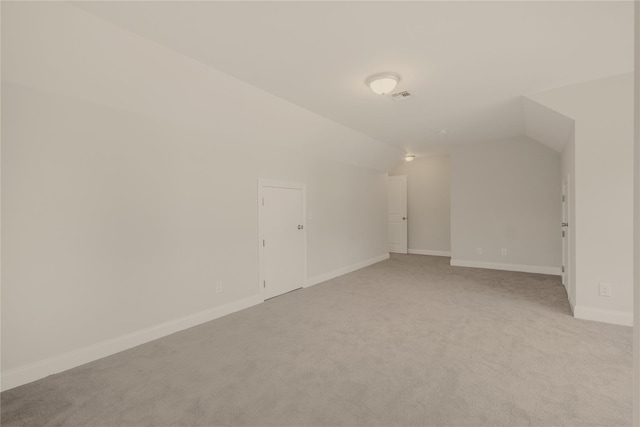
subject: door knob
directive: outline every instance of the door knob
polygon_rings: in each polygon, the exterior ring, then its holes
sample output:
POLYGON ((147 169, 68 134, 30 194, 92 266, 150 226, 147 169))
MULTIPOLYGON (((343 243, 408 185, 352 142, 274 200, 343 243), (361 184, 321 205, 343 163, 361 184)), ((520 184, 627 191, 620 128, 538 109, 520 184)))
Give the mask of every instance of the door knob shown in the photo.
POLYGON ((402 220, 406 220, 406 217, 403 217, 402 220))
POLYGON ((563 221, 562 226, 562 227, 566 227, 570 224, 567 223, 564 223, 563 221))

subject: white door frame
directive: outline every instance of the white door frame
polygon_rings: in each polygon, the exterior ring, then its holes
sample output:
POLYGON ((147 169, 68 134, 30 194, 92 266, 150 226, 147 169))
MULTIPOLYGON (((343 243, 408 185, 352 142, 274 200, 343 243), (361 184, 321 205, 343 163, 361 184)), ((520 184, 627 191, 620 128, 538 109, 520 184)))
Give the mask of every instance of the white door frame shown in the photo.
MULTIPOLYGON (((388 242, 388 252, 407 254, 408 252, 408 206, 407 175, 388 176, 388 184, 392 181, 401 181, 403 188, 402 200, 403 208, 402 219, 400 220, 403 228, 404 246, 398 251, 397 249, 391 250, 391 242, 388 242)), ((389 205, 387 205, 387 220, 388 234, 390 230, 390 219, 391 215, 389 212, 389 205)), ((388 185, 387 199, 389 204, 389 187, 388 185)))
POLYGON ((562 249, 562 265, 564 270, 562 273, 562 282, 566 289, 568 294, 570 290, 571 272, 571 228, 574 224, 571 224, 571 217, 570 202, 571 198, 570 185, 570 175, 567 175, 564 180, 562 186, 562 194, 563 198, 562 203, 562 223, 566 222, 568 226, 560 228, 564 233, 562 249))
MULTIPOLYGON (((567 246, 568 237, 567 233, 565 229, 564 225, 561 226, 562 240, 562 283, 568 291, 568 283, 567 276, 568 264, 567 260, 568 256, 568 244, 567 246)), ((562 215, 561 219, 562 223, 568 222, 567 205, 568 202, 567 197, 567 182, 565 179, 562 184, 562 215)))
POLYGON ((307 229, 306 220, 307 216, 306 205, 306 185, 303 183, 258 179, 258 237, 259 259, 259 280, 258 285, 261 298, 264 302, 265 298, 264 278, 264 257, 263 234, 264 230, 262 209, 263 203, 263 189, 266 187, 271 187, 289 189, 298 189, 302 191, 302 220, 304 228, 301 230, 303 233, 303 255, 304 263, 303 267, 304 275, 304 281, 301 286, 306 288, 307 284, 307 229))

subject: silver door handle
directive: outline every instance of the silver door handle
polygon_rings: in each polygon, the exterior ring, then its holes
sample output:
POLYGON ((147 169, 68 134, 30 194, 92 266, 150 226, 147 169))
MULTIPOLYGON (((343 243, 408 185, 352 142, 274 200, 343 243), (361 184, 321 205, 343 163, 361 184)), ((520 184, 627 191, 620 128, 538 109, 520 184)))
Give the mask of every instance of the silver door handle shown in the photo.
POLYGON ((567 223, 564 223, 563 221, 562 226, 562 227, 566 227, 570 224, 567 223))

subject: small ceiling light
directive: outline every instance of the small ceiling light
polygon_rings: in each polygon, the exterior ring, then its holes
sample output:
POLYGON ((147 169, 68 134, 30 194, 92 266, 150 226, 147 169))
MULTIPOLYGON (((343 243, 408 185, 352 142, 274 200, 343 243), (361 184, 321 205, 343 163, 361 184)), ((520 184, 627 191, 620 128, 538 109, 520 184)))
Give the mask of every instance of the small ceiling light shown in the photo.
POLYGON ((379 95, 384 95, 389 93, 393 91, 400 79, 400 76, 395 73, 388 72, 384 73, 376 74, 371 76, 366 80, 366 84, 370 87, 373 92, 379 95))
POLYGON ((405 161, 410 162, 414 160, 416 156, 414 155, 408 154, 404 156, 405 161))

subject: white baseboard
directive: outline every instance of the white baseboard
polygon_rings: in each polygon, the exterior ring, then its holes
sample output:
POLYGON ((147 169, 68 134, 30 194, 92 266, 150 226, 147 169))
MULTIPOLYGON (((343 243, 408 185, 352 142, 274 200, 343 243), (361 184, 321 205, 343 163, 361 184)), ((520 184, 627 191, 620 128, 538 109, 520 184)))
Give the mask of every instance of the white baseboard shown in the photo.
POLYGON ((390 258, 389 252, 382 255, 354 264, 332 271, 319 275, 308 278, 305 287, 309 287, 332 279, 352 272, 385 260, 390 258))
POLYGON ((618 325, 627 326, 633 326, 633 313, 627 312, 605 310, 581 306, 574 306, 574 317, 579 319, 596 321, 618 325))
POLYGON ((469 267, 478 268, 510 271, 545 274, 561 276, 561 267, 552 267, 528 265, 511 264, 501 263, 494 263, 478 261, 472 261, 456 259, 452 258, 450 262, 451 266, 469 267))
POLYGON ((435 256, 450 257, 452 252, 448 251, 428 250, 416 249, 408 249, 408 253, 411 254, 426 255, 431 256, 435 256))
POLYGON ((177 332, 221 317, 245 309, 263 302, 260 295, 256 295, 218 307, 206 310, 187 316, 144 329, 57 356, 3 372, 0 376, 1 391, 4 391, 96 360, 137 346, 177 332))

